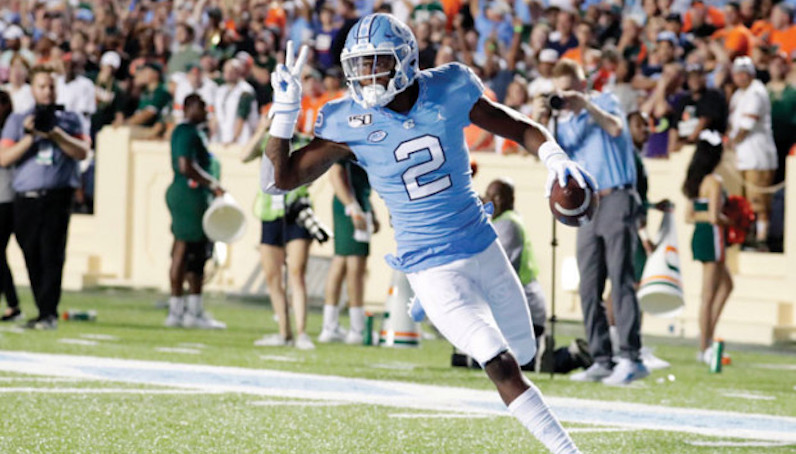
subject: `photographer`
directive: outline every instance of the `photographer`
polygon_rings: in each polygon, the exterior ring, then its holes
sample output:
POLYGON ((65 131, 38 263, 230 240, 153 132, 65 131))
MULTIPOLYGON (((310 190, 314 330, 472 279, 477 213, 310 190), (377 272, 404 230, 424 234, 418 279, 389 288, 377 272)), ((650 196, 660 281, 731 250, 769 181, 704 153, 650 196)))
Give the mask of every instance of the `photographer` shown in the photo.
POLYGON ((73 191, 80 185, 78 162, 86 157, 90 143, 83 133, 80 117, 74 112, 59 110, 55 104, 56 94, 54 77, 48 68, 36 67, 31 72, 31 86, 36 105, 33 109, 11 115, 4 126, 0 143, 0 166, 14 166, 13 189, 16 194, 14 210, 15 222, 15 234, 25 257, 31 286, 40 316, 29 321, 27 327, 37 329, 55 329, 57 325, 57 308, 61 295, 61 283, 73 191))
POLYGON ((580 275, 580 295, 590 350, 595 362, 590 368, 571 377, 577 381, 601 381, 606 384, 620 385, 645 377, 650 373, 640 360, 640 313, 634 287, 633 249, 636 239, 636 223, 639 206, 638 194, 635 190, 636 176, 633 146, 617 99, 611 94, 591 94, 586 92, 586 80, 581 67, 570 59, 557 62, 553 72, 553 79, 560 99, 551 99, 551 107, 560 109, 556 138, 572 159, 589 171, 598 185, 600 204, 592 222, 579 228, 577 234, 577 258, 580 275), (614 366, 606 312, 601 303, 606 277, 611 279, 615 315, 620 341, 619 361, 614 366))

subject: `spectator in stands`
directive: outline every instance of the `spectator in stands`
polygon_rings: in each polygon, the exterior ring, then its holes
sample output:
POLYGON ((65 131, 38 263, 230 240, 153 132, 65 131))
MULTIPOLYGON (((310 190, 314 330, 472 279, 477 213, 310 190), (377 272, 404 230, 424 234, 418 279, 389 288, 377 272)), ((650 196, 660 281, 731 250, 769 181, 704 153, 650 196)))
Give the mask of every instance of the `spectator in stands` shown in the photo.
POLYGON ((721 138, 717 136, 714 141, 700 141, 689 165, 682 192, 690 199, 687 210, 687 221, 695 224, 692 245, 693 259, 703 263, 702 292, 702 299, 699 316, 700 336, 697 360, 709 364, 712 357, 712 345, 716 327, 724 305, 733 289, 733 281, 725 259, 725 235, 724 228, 729 221, 722 211, 727 199, 726 193, 720 176, 714 173, 721 161, 722 149, 718 146, 721 138))
POLYGON ((771 78, 767 86, 771 104, 771 111, 772 129, 778 157, 778 166, 773 182, 778 183, 785 179, 785 161, 790 149, 796 142, 796 86, 787 82, 789 62, 788 56, 781 51, 774 55, 769 64, 769 73, 771 78))
POLYGON ((561 58, 569 59, 575 61, 585 69, 587 73, 588 73, 597 68, 589 68, 586 59, 587 55, 592 48, 593 42, 593 24, 586 21, 580 21, 575 28, 575 34, 579 46, 571 48, 564 53, 561 58))
POLYGON ((303 79, 303 96, 301 102, 301 108, 297 124, 298 132, 307 135, 312 135, 314 128, 316 118, 322 106, 326 104, 329 100, 335 99, 343 94, 339 91, 331 93, 327 92, 323 83, 323 76, 315 69, 308 68, 304 70, 303 79))
POLYGON ((63 74, 57 77, 56 83, 58 96, 57 103, 64 106, 65 110, 77 112, 80 116, 84 131, 87 135, 90 130, 90 118, 96 111, 96 103, 94 83, 83 75, 86 61, 85 52, 81 51, 65 54, 63 60, 63 74))
POLYGON ((199 59, 201 55, 201 49, 195 43, 195 33, 193 27, 187 23, 179 23, 176 28, 175 34, 176 48, 169 58, 167 66, 167 75, 170 76, 175 73, 184 71, 188 64, 196 63, 199 59))
POLYGON ((754 41, 754 37, 749 29, 743 24, 740 12, 740 5, 735 2, 730 2, 725 5, 724 10, 725 26, 713 34, 710 38, 722 42, 727 53, 731 59, 741 56, 750 56, 752 52, 752 48, 754 41))
POLYGON ((674 114, 675 128, 672 130, 677 132, 677 137, 669 139, 678 141, 677 149, 681 143, 695 144, 704 130, 722 135, 726 132, 728 113, 727 103, 721 91, 711 88, 707 88, 707 81, 703 65, 696 63, 686 66, 688 91, 678 100, 674 108, 674 114))
POLYGON ((648 116, 654 132, 650 136, 646 156, 653 158, 664 158, 676 150, 677 142, 677 131, 673 126, 675 122, 675 112, 674 107, 683 95, 681 88, 683 84, 682 65, 678 63, 671 63, 666 65, 656 86, 652 93, 640 107, 641 112, 648 116))
POLYGON ((176 124, 182 122, 184 118, 183 109, 184 100, 191 94, 197 93, 205 103, 209 114, 213 116, 214 110, 214 104, 218 85, 212 80, 203 74, 202 69, 196 62, 186 64, 185 72, 177 72, 172 75, 171 79, 174 86, 174 102, 172 110, 172 116, 176 124))
POLYGON ((174 178, 166 193, 166 200, 172 219, 171 229, 174 239, 170 271, 171 295, 169 299, 169 312, 164 326, 206 329, 225 329, 227 325, 212 318, 203 308, 202 292, 205 262, 212 254, 212 244, 205 235, 202 223, 203 216, 209 206, 208 201, 210 195, 218 197, 224 194, 217 175, 212 175, 211 157, 206 147, 208 141, 205 133, 200 126, 206 121, 207 113, 205 103, 198 94, 190 94, 184 101, 185 121, 176 127, 171 136, 171 159, 174 178), (184 284, 187 279, 190 293, 184 297, 184 284))
POLYGON ((751 30, 754 35, 765 43, 776 46, 778 51, 784 52, 786 56, 791 56, 796 49, 796 25, 793 24, 793 6, 785 2, 780 2, 773 6, 770 16, 759 20, 754 23, 751 30))
POLYGON ((530 98, 535 99, 539 96, 548 94, 554 92, 554 87, 552 79, 552 71, 553 67, 558 60, 559 54, 553 49, 542 49, 539 53, 538 63, 537 68, 538 74, 528 86, 528 93, 530 98))
MULTIPOLYGON (((15 194, 12 186, 13 178, 12 169, 0 166, 0 296, 5 296, 7 307, 0 317, 0 321, 14 321, 20 319, 22 315, 19 305, 19 301, 16 291, 12 273, 6 258, 6 248, 14 229, 14 200, 15 194)), ((7 92, 0 90, 0 130, 12 113, 13 109, 11 98, 7 92)))
POLYGON ((86 157, 89 149, 88 137, 84 134, 79 116, 75 112, 55 110, 56 91, 54 75, 45 67, 35 67, 31 74, 32 92, 37 105, 51 107, 44 113, 34 114, 34 110, 14 114, 6 120, 0 141, 0 166, 14 166, 13 188, 16 194, 14 210, 15 222, 14 233, 23 251, 35 300, 39 310, 39 316, 29 321, 27 327, 37 329, 57 329, 58 310, 61 294, 61 282, 73 192, 79 185, 78 162, 86 157))
POLYGON ((94 88, 96 103, 96 111, 91 118, 91 128, 90 136, 93 144, 96 142, 96 135, 103 127, 115 123, 121 123, 123 120, 123 108, 125 101, 125 94, 120 87, 115 75, 121 65, 121 58, 117 52, 109 51, 102 55, 99 64, 100 69, 95 79, 94 88))
POLYGON ((36 104, 32 94, 31 87, 27 82, 29 70, 29 66, 25 58, 20 55, 16 55, 10 60, 9 69, 9 82, 2 88, 11 96, 15 113, 28 111, 36 104))
POLYGON ((344 341, 348 344, 362 344, 365 325, 364 300, 364 282, 369 251, 370 235, 378 230, 378 224, 375 219, 370 201, 371 189, 366 172, 354 162, 348 160, 335 164, 330 170, 330 178, 335 195, 332 204, 334 224, 334 255, 327 278, 322 331, 318 338, 321 343, 344 341), (350 327, 347 333, 339 326, 339 303, 342 284, 345 279, 347 289, 349 308, 350 327))
POLYGON ((243 65, 239 59, 231 58, 224 63, 223 72, 224 84, 220 85, 216 93, 214 105, 215 114, 214 119, 214 140, 223 144, 245 144, 250 138, 257 124, 257 111, 255 95, 253 87, 243 79, 243 65))
POLYGON ((636 175, 632 142, 626 130, 624 113, 620 111, 616 98, 609 94, 587 95, 585 76, 581 67, 571 60, 560 60, 553 71, 554 82, 565 102, 567 114, 560 118, 557 130, 557 141, 571 157, 593 175, 600 190, 601 202, 592 222, 579 228, 577 234, 577 259, 580 272, 580 293, 586 331, 592 356, 596 362, 589 369, 571 377, 577 381, 601 381, 607 384, 621 384, 646 377, 649 372, 640 360, 640 313, 634 286, 632 246, 636 233, 637 196, 635 191, 636 175), (616 365, 612 363, 612 351, 607 318, 601 303, 606 278, 610 278, 612 285, 614 312, 620 336, 620 354, 616 365))
POLYGON ((612 93, 617 99, 623 112, 633 112, 638 110, 638 105, 639 95, 637 90, 631 85, 636 73, 636 65, 633 61, 622 58, 618 61, 612 84, 610 80, 604 87, 602 91, 612 93))
POLYGON ((143 63, 135 72, 134 85, 142 90, 139 100, 137 109, 131 117, 125 120, 125 124, 131 126, 140 126, 146 128, 145 138, 154 138, 162 134, 165 130, 165 117, 171 102, 171 96, 162 82, 162 66, 157 63, 143 63))
POLYGON ((676 61, 676 53, 678 50, 678 38, 672 33, 667 31, 663 31, 657 34, 657 39, 654 52, 641 66, 641 73, 636 75, 632 85, 636 88, 650 92, 659 87, 658 81, 661 77, 665 66, 676 61))
POLYGON ((765 191, 773 182, 777 164, 777 153, 771 126, 771 103, 765 87, 759 80, 755 79, 756 70, 750 57, 739 57, 734 60, 732 67, 732 79, 737 88, 730 101, 729 133, 730 145, 735 149, 737 160, 737 168, 741 171, 745 183, 744 192, 751 203, 756 216, 756 248, 765 249, 768 229, 771 199, 770 194, 765 191))
POLYGON ((555 25, 555 31, 549 35, 548 47, 554 49, 558 54, 563 56, 568 50, 578 47, 578 40, 574 33, 574 28, 576 20, 575 12, 568 10, 560 10, 557 15, 555 25))
POLYGON ((339 31, 339 27, 334 20, 334 7, 331 2, 324 2, 318 15, 318 20, 315 25, 315 39, 314 43, 315 61, 319 69, 324 70, 334 65, 335 57, 331 52, 332 44, 335 40, 339 31))
POLYGON ((30 49, 22 47, 22 41, 26 36, 24 30, 19 26, 15 24, 7 27, 3 32, 2 36, 4 44, 3 47, 4 51, 0 55, 0 80, 5 80, 5 76, 11 65, 13 58, 20 55, 28 65, 32 65, 35 61, 35 56, 30 49))

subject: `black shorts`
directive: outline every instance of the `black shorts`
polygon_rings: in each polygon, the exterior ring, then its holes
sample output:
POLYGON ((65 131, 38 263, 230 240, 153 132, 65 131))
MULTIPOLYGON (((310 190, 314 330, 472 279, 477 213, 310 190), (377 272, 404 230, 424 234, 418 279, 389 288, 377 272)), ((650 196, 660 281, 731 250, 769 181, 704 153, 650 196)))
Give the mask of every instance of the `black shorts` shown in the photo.
POLYGON ((312 236, 308 230, 292 222, 286 222, 283 217, 272 221, 262 221, 262 227, 261 244, 265 244, 275 246, 282 246, 291 241, 298 239, 306 239, 311 240, 312 236))
POLYGON ((201 276, 204 276, 204 267, 207 260, 212 257, 213 247, 213 243, 208 241, 201 241, 197 242, 186 242, 185 260, 186 268, 186 272, 195 273, 201 276))

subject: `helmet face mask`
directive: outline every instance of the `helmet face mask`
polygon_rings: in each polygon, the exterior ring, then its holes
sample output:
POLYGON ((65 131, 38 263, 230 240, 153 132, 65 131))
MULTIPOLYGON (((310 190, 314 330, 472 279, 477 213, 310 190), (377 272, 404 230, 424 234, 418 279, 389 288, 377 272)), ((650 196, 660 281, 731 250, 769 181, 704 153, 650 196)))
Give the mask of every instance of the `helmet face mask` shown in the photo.
POLYGON ((388 105, 396 95, 412 85, 419 71, 417 43, 410 29, 392 16, 385 14, 372 14, 361 19, 349 32, 341 58, 343 68, 352 98, 356 102, 366 108, 388 105))

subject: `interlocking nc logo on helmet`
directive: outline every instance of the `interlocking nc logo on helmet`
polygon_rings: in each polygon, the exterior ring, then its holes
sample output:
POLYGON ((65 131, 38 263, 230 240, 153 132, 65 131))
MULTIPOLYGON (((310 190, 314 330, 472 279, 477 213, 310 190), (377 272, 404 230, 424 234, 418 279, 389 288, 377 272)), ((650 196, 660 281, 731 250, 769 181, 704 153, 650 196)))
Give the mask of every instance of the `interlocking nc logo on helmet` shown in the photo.
POLYGON ((391 15, 378 13, 365 16, 356 23, 349 32, 341 56, 341 60, 353 101, 367 108, 386 105, 399 93, 411 86, 419 72, 417 43, 411 29, 391 15), (378 73, 375 70, 378 57, 394 59, 394 68, 388 72, 378 73), (386 87, 377 81, 389 77, 386 87))

